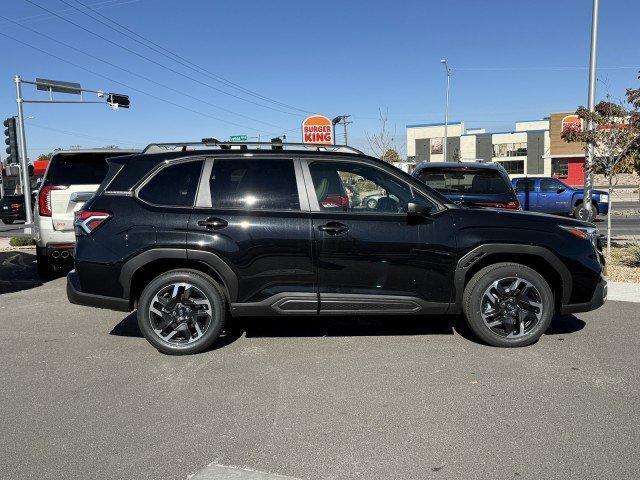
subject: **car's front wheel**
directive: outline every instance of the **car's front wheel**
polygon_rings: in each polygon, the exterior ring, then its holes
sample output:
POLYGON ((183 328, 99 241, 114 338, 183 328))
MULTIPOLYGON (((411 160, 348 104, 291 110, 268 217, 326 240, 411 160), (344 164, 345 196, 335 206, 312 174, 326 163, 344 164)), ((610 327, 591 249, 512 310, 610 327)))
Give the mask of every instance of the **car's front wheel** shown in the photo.
POLYGON ((225 298, 220 287, 209 277, 200 272, 189 270, 174 270, 160 275, 150 282, 143 291, 139 299, 137 313, 139 328, 147 340, 162 353, 178 355, 198 353, 209 347, 218 337, 224 325, 226 314, 225 298))
POLYGON ((590 222, 594 221, 597 216, 597 208, 594 204, 592 206, 590 215, 586 210, 583 201, 574 207, 573 212, 573 217, 579 220, 590 222))
POLYGON ((474 275, 465 288, 463 299, 463 309, 469 326, 478 337, 490 345, 500 347, 516 347, 529 345, 537 341, 547 329, 554 315, 554 297, 550 286, 538 272, 521 264, 511 263, 500 263, 485 267, 474 275))

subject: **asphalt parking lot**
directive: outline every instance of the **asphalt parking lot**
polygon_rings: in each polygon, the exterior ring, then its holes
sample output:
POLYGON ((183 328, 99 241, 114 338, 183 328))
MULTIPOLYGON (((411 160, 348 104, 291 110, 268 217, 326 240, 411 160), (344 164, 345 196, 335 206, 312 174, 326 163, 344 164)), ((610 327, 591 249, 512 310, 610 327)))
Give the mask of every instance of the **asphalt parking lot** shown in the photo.
POLYGON ((0 252, 0 367, 2 426, 0 441, 0 478, 93 478, 184 479, 212 463, 246 468, 304 479, 544 478, 635 479, 640 469, 640 374, 639 303, 609 302, 599 311, 556 318, 547 334, 534 346, 513 350, 494 349, 472 341, 456 324, 459 319, 442 317, 410 318, 393 317, 248 319, 235 324, 210 351, 190 357, 169 357, 156 352, 140 335, 134 316, 67 304, 63 277, 43 284, 36 278, 32 252, 0 252))

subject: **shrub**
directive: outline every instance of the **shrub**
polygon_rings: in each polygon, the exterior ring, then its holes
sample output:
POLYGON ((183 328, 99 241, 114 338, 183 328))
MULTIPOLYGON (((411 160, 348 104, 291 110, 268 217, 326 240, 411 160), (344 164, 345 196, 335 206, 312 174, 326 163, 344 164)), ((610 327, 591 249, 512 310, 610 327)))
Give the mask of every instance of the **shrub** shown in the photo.
POLYGON ((30 237, 23 236, 19 237, 12 237, 8 243, 12 246, 28 246, 35 245, 35 241, 30 237))

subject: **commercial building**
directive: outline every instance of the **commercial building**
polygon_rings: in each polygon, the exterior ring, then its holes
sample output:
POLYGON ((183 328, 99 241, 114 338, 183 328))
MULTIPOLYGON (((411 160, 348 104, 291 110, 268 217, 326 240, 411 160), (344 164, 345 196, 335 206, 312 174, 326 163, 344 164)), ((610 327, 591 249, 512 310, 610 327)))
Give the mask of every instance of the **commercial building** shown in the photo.
POLYGON ((449 124, 447 130, 447 159, 443 158, 444 124, 421 124, 407 125, 407 150, 408 160, 418 163, 425 161, 431 162, 452 161, 480 161, 501 163, 510 174, 551 175, 549 119, 516 122, 514 130, 509 132, 486 132, 486 129, 466 129, 463 122, 454 122, 449 124))

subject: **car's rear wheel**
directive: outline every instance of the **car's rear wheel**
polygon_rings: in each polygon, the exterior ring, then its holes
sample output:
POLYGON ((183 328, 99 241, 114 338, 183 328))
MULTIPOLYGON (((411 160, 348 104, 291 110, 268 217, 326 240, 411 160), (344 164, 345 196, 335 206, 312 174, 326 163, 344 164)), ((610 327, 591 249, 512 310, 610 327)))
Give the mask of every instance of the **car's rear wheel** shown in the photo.
POLYGON ((583 201, 574 207, 573 212, 573 217, 579 220, 590 222, 594 221, 597 216, 597 207, 594 205, 592 205, 590 216, 585 207, 583 201))
POLYGON ((147 340, 161 352, 175 355, 198 353, 209 347, 217 338, 222 330, 226 314, 225 298, 220 287, 209 277, 199 272, 190 270, 174 270, 160 275, 150 282, 140 296, 137 313, 139 328, 147 340))
POLYGON ((373 198, 366 200, 366 207, 370 210, 375 210, 377 206, 377 200, 373 198))
POLYGON ((39 247, 36 247, 36 261, 37 273, 39 277, 43 280, 48 280, 52 277, 53 273, 53 268, 50 261, 45 249, 43 252, 39 247))
POLYGON ((528 267, 514 263, 499 263, 484 268, 475 274, 465 288, 463 299, 463 308, 469 326, 478 337, 490 345, 500 347, 516 347, 529 345, 537 341, 547 329, 553 317, 554 311, 554 297, 549 285, 539 273, 528 267))

